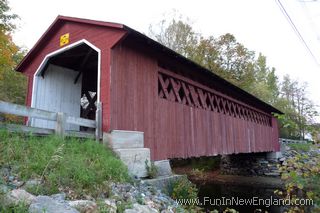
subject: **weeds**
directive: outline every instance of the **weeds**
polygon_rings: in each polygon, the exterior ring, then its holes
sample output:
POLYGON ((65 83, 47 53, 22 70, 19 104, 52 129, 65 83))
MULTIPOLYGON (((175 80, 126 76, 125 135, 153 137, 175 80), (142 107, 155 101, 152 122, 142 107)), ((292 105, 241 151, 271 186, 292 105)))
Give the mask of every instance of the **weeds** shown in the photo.
POLYGON ((130 180, 126 167, 114 154, 111 150, 92 140, 82 140, 74 138, 68 138, 63 141, 59 138, 53 136, 47 137, 33 137, 8 133, 4 131, 0 131, 0 154, 1 158, 0 163, 0 167, 7 166, 11 167, 11 173, 16 174, 20 179, 25 181, 34 178, 41 179, 44 183, 35 190, 36 191, 50 194, 60 191, 72 192, 73 196, 80 197, 85 194, 93 196, 97 196, 104 191, 106 181, 121 182, 126 182, 130 180))
POLYGON ((133 207, 133 206, 132 202, 128 201, 118 201, 117 204, 117 212, 122 213, 127 209, 132 209, 133 207))
POLYGON ((28 212, 28 205, 27 205, 24 203, 19 203, 19 204, 13 207, 4 207, 0 206, 0 212, 3 213, 24 213, 28 212))
POLYGON ((147 172, 148 177, 151 178, 156 178, 157 176, 158 170, 154 163, 154 162, 151 161, 149 166, 149 162, 146 158, 145 164, 147 172))
POLYGON ((192 183, 185 177, 174 182, 173 185, 172 192, 170 196, 174 199, 195 199, 197 198, 198 190, 195 184, 192 183))
MULTIPOLYGON (((58 162, 62 159, 63 151, 64 144, 62 143, 56 150, 51 157, 44 169, 40 178, 41 182, 42 183, 43 183, 45 176, 48 172, 49 169, 54 169, 54 166, 56 166, 58 162), (51 167, 53 168, 50 168, 51 167)), ((37 193, 40 185, 38 185, 36 191, 37 193)))

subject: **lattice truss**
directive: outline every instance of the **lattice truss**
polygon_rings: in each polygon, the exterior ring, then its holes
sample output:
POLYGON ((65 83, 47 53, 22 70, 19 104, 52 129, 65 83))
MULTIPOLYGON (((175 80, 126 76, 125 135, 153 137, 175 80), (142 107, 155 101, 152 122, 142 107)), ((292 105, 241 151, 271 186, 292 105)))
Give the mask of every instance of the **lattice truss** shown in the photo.
POLYGON ((224 114, 238 118, 243 119, 257 123, 262 125, 271 126, 271 116, 262 113, 229 99, 225 98, 218 94, 196 86, 184 81, 160 72, 158 74, 158 93, 159 97, 167 100, 184 104, 189 106, 224 114))

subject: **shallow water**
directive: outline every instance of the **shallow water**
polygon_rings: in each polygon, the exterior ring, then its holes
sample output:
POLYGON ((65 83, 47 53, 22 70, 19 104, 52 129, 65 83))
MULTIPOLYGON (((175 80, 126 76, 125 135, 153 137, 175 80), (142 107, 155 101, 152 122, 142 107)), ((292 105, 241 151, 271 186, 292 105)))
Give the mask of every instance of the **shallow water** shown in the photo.
POLYGON ((221 211, 221 212, 228 207, 233 208, 242 213, 264 212, 266 211, 270 213, 280 213, 284 210, 282 206, 276 206, 270 204, 275 204, 277 198, 274 193, 275 188, 265 188, 254 186, 240 186, 236 185, 216 184, 212 184, 198 185, 199 191, 198 196, 201 203, 204 208, 209 211, 215 209, 221 211), (258 208, 262 211, 257 211, 258 208))

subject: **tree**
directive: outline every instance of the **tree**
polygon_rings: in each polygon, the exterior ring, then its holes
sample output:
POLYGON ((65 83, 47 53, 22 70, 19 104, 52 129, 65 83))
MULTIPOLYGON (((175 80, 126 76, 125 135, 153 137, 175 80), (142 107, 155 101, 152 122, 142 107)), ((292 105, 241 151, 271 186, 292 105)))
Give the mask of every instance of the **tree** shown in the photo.
MULTIPOLYGON (((18 17, 17 15, 10 12, 10 8, 6 0, 0 0, 0 100, 17 103, 20 104, 24 104, 26 88, 26 78, 21 74, 14 71, 14 67, 19 63, 25 53, 12 41, 11 35, 16 27, 14 22, 18 17)), ((3 117, 8 121, 16 120, 16 117, 7 115, 3 117)))
MULTIPOLYGON (((307 96, 307 86, 308 88, 307 82, 301 83, 296 80, 292 80, 287 74, 283 79, 281 86, 281 98, 286 101, 285 107, 281 106, 286 115, 288 120, 295 123, 294 129, 295 130, 291 129, 289 137, 295 137, 299 138, 304 139, 306 132, 313 132, 312 127, 314 122, 314 117, 318 115, 316 107, 313 103, 307 96)), ((288 125, 288 130, 293 127, 288 125)))
POLYGON ((298 81, 292 81, 289 76, 285 76, 281 83, 278 79, 275 68, 267 66, 267 57, 260 53, 256 56, 255 52, 248 49, 242 44, 236 40, 235 36, 228 33, 217 38, 212 36, 204 37, 200 34, 195 32, 190 24, 181 20, 175 20, 174 18, 169 22, 164 20, 160 22, 156 31, 154 27, 150 27, 150 36, 159 42, 190 59, 250 93, 281 110, 286 114, 277 116, 281 123, 281 137, 304 138, 306 131, 311 132, 310 127, 313 122, 313 118, 317 113, 314 105, 307 95, 306 91, 307 85, 299 83, 298 81))
POLYGON ((215 40, 214 45, 218 52, 219 57, 217 59, 216 64, 218 64, 221 69, 217 69, 218 74, 227 80, 231 82, 245 90, 250 92, 250 88, 255 79, 254 78, 254 58, 255 52, 251 51, 246 48, 242 44, 237 41, 234 35, 228 33, 221 36, 215 40))
POLYGON ((14 20, 18 18, 18 16, 17 15, 10 12, 10 8, 7 0, 0 0, 0 27, 1 31, 8 32, 12 32, 16 27, 16 26, 13 22, 14 20))
POLYGON ((217 63, 218 57, 219 59, 220 54, 218 50, 215 45, 215 37, 211 36, 207 38, 201 37, 200 36, 198 44, 194 47, 193 52, 190 59, 208 69, 213 71, 214 69, 216 74, 221 73, 222 73, 220 65, 217 63))
POLYGON ((150 26, 149 35, 159 42, 195 62, 208 69, 229 81, 246 90, 248 90, 251 83, 254 79, 253 64, 254 52, 250 51, 237 41, 234 36, 230 34, 226 34, 216 39, 212 36, 207 38, 204 37, 194 31, 191 25, 181 20, 172 19, 170 22, 164 20, 159 23, 157 28, 150 26))
POLYGON ((278 78, 275 73, 275 68, 271 68, 267 66, 267 60, 265 56, 260 53, 257 59, 255 60, 254 65, 255 80, 254 81, 251 85, 250 92, 264 101, 272 105, 276 103, 279 97, 279 85, 278 78))
POLYGON ((186 23, 181 20, 172 19, 169 23, 165 20, 163 20, 159 23, 159 27, 155 29, 155 28, 150 25, 149 30, 149 36, 152 37, 159 42, 169 48, 175 51, 188 58, 190 58, 192 54, 192 50, 197 46, 198 40, 198 35, 193 30, 190 24, 186 23))

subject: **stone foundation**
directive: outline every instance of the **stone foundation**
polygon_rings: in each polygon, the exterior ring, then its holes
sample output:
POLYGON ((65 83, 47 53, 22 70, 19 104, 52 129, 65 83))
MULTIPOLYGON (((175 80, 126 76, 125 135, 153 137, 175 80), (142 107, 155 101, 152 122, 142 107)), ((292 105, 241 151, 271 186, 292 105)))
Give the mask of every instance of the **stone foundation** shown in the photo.
POLYGON ((172 171, 171 167, 170 162, 169 160, 162 160, 158 161, 155 161, 154 164, 156 166, 157 170, 157 176, 168 176, 172 175, 172 171))
POLYGON ((221 157, 220 169, 222 174, 229 175, 255 176, 267 176, 276 177, 280 176, 277 165, 279 164, 277 158, 272 158, 268 157, 267 153, 250 153, 248 154, 241 154, 225 155, 221 157))
MULTIPOLYGON (((146 168, 146 162, 151 166, 150 152, 150 148, 144 148, 144 133, 137 131, 114 130, 109 133, 103 133, 103 143, 114 151, 128 168, 129 173, 133 176, 137 178, 143 178, 148 176, 148 172, 146 168)), ((159 161, 155 161, 154 164, 157 168, 157 176, 171 176, 172 173, 169 160, 163 160, 159 161)))
POLYGON ((142 132, 134 131, 114 130, 109 133, 103 133, 103 143, 114 151, 128 168, 128 172, 133 176, 137 178, 147 177, 148 176, 146 168, 146 162, 150 163, 150 148, 144 148, 144 133, 142 132))
POLYGON ((119 157, 122 161, 128 168, 129 173, 134 176, 138 178, 143 177, 147 177, 148 175, 146 168, 146 160, 149 164, 150 162, 150 149, 146 148, 133 148, 129 149, 116 149, 114 150, 115 152, 119 157))

